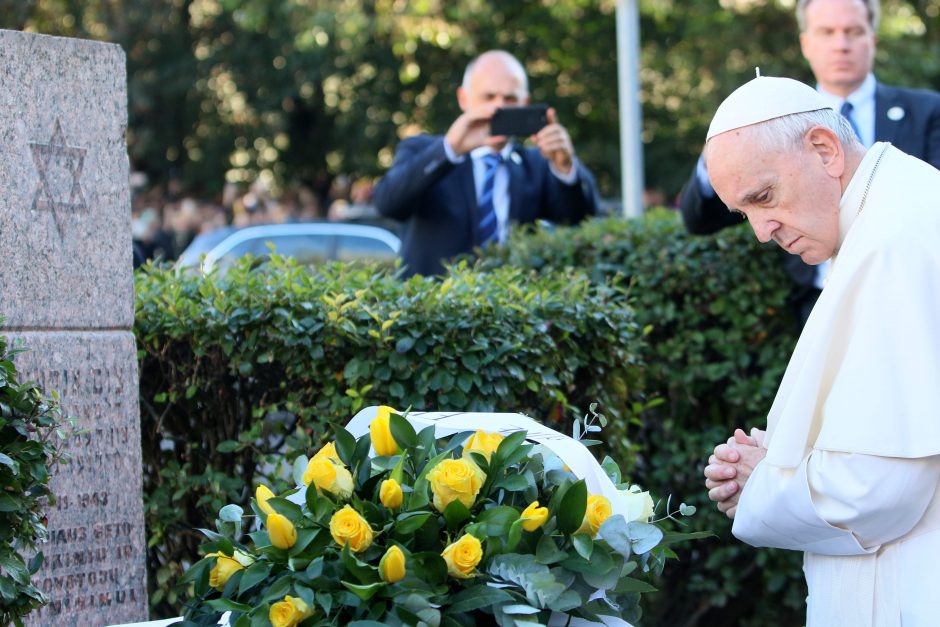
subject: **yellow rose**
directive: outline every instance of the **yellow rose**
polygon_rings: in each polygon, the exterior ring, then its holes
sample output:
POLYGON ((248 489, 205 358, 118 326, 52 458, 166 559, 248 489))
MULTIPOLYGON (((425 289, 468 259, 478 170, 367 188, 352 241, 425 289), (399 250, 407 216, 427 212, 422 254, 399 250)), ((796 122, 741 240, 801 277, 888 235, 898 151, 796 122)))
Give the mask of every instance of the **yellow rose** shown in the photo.
POLYGON ((443 512, 452 501, 458 500, 469 509, 473 504, 480 490, 485 479, 485 474, 472 461, 465 459, 445 459, 438 464, 428 473, 427 477, 434 495, 433 504, 438 511, 443 512))
POLYGON ((348 543, 351 551, 358 553, 367 549, 373 541, 373 532, 369 524, 357 511, 347 504, 341 509, 335 512, 331 518, 329 525, 331 534, 335 542, 340 546, 344 546, 348 543))
POLYGON ((626 509, 625 518, 628 522, 635 521, 648 522, 653 515, 654 511, 654 505, 653 500, 648 491, 641 491, 639 486, 634 485, 628 490, 621 490, 620 492, 623 496, 622 500, 626 509))
POLYGON ((286 517, 278 513, 268 515, 266 523, 269 535, 272 545, 280 549, 289 549, 297 543, 297 530, 291 521, 286 517))
POLYGON ((308 486, 312 483, 321 494, 325 491, 340 499, 346 499, 350 497, 353 491, 354 483, 351 473, 342 463, 327 456, 319 457, 315 456, 309 461, 302 478, 304 484, 308 486))
POLYGON ((221 552, 211 553, 205 557, 216 557, 216 565, 210 570, 209 581, 209 585, 219 590, 224 589, 225 585, 234 574, 252 563, 252 560, 246 555, 240 559, 237 550, 233 557, 227 556, 221 552))
POLYGON ((255 496, 258 506, 265 514, 269 515, 276 512, 267 502, 270 499, 275 497, 272 491, 266 486, 262 484, 257 486, 255 496))
POLYGON ((382 482, 380 489, 380 501, 387 509, 397 509, 402 506, 403 498, 403 492, 399 483, 393 479, 387 479, 382 482))
POLYGON ((497 449, 505 437, 497 433, 488 433, 478 429, 464 444, 463 457, 469 457, 470 452, 475 452, 484 456, 489 463, 491 456, 497 449))
POLYGON ((379 456, 389 456, 399 454, 401 450, 391 433, 390 426, 390 413, 399 413, 392 408, 387 406, 379 406, 377 415, 370 424, 370 434, 373 448, 379 456))
POLYGON ((313 615, 313 611, 302 599, 289 596, 285 596, 283 601, 273 604, 269 612, 269 620, 273 627, 294 627, 308 617, 313 615))
POLYGON ((523 520, 522 526, 525 531, 534 531, 546 523, 549 516, 549 511, 547 507, 539 507, 539 501, 534 501, 522 512, 521 517, 523 520))
POLYGON ((610 501, 604 496, 600 495, 590 495, 587 499, 587 504, 584 518, 582 524, 576 533, 589 533, 592 537, 596 535, 600 526, 612 515, 612 509, 610 501))
POLYGON ((447 565, 449 575, 455 578, 467 579, 473 576, 473 571, 482 559, 483 552, 480 540, 470 534, 466 534, 457 541, 451 544, 442 552, 442 556, 447 565))
POLYGON ((379 565, 380 574, 383 580, 388 583, 394 583, 403 579, 406 573, 406 559, 404 554, 398 546, 392 545, 386 552, 381 559, 379 565))
POLYGON ((335 448, 335 442, 331 441, 322 447, 313 456, 314 459, 321 458, 328 458, 340 463, 342 463, 335 448))

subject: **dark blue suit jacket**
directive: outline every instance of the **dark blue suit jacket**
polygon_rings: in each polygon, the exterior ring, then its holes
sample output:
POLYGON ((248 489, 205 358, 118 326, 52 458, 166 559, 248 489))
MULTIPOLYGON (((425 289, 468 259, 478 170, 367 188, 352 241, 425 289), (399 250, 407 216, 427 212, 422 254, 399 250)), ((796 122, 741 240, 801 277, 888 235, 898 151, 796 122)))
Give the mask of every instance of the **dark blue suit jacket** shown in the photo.
MULTIPOLYGON (((932 91, 892 87, 877 82, 875 96, 875 140, 889 142, 899 149, 940 169, 940 94, 932 91), (898 108, 904 113, 900 119, 892 120, 887 113, 894 108, 898 108)), ((739 224, 744 220, 739 214, 731 213, 717 195, 710 198, 703 197, 694 170, 680 197, 680 210, 687 229, 691 234, 711 234, 727 226, 739 224)), ((802 324, 807 317, 820 291, 814 287, 816 272, 814 267, 803 263, 799 256, 784 253, 784 268, 795 284, 791 296, 791 303, 802 324)))
MULTIPOLYGON (((444 272, 442 262, 464 253, 469 253, 480 244, 478 233, 478 215, 472 161, 469 156, 458 164, 450 163, 445 153, 443 137, 423 135, 409 138, 400 143, 392 166, 376 187, 373 199, 379 214, 403 223, 402 255, 407 275, 417 274, 428 275, 444 272)), ((542 219, 558 223, 574 223, 597 211, 597 193, 593 175, 579 164, 577 183, 567 186, 551 173, 548 163, 537 149, 514 146, 511 156, 506 162, 509 169, 510 222, 529 223, 542 219)))

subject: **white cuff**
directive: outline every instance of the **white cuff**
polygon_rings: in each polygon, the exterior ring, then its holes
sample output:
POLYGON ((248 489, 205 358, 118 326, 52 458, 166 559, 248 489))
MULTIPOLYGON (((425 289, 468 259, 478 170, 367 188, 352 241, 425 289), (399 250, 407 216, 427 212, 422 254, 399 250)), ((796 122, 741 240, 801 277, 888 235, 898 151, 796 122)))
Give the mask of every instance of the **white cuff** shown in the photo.
POLYGON ((736 511, 732 532, 737 538, 753 546, 789 549, 827 555, 861 555, 875 552, 879 547, 863 548, 852 532, 831 525, 820 517, 813 503, 807 475, 807 457, 798 468, 783 468, 771 465, 764 461, 758 464, 747 481, 736 511))

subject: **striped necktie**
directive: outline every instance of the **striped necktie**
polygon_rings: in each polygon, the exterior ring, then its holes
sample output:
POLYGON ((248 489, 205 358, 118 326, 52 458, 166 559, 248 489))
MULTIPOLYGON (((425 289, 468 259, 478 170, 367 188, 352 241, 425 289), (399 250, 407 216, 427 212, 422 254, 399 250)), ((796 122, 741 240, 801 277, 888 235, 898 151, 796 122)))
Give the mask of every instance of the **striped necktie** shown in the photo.
POLYGON ((840 109, 840 113, 848 120, 855 133, 856 137, 861 140, 861 135, 858 127, 852 115, 853 106, 850 102, 846 100, 842 105, 840 109))
POLYGON ((494 205, 494 183, 499 166, 503 163, 503 157, 497 152, 483 156, 485 167, 483 183, 478 201, 478 221, 479 241, 481 246, 485 246, 496 240, 498 223, 494 205))

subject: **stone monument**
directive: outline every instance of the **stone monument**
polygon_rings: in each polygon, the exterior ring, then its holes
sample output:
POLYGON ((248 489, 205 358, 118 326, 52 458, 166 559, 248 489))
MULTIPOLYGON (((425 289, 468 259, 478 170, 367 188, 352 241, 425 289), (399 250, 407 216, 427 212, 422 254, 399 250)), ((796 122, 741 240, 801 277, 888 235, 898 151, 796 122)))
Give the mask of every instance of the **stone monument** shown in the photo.
POLYGON ((96 626, 147 619, 147 598, 136 349, 133 333, 133 290, 128 157, 126 152, 127 106, 125 55, 118 45, 0 30, 0 313, 7 318, 0 332, 30 348, 15 359, 22 376, 59 393, 64 414, 76 417, 83 434, 67 446, 74 461, 60 469, 51 482, 59 501, 48 513, 49 540, 42 549, 46 559, 33 581, 52 601, 26 618, 29 625, 96 626))

